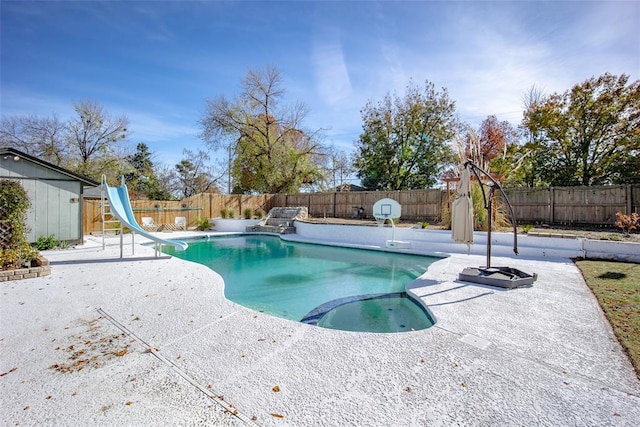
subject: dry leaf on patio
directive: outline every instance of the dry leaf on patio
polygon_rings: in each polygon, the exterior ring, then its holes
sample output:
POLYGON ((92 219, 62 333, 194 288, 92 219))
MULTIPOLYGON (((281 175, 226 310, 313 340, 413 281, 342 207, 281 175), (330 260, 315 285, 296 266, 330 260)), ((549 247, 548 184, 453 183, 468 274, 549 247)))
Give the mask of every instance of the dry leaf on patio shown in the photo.
POLYGON ((271 389, 275 392, 280 392, 280 389, 278 385, 275 386, 271 389))
POLYGON ((283 418, 283 415, 282 415, 275 413, 270 413, 270 415, 276 418, 283 418))

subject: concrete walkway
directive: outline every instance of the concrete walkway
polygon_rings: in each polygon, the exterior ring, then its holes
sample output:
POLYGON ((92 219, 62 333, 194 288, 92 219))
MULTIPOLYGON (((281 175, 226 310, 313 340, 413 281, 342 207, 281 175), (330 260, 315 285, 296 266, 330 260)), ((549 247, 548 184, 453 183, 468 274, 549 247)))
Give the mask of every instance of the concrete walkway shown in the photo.
POLYGON ((52 276, 3 283, 0 304, 0 417, 5 425, 257 425, 271 426, 546 425, 636 425, 640 417, 640 385, 598 305, 572 262, 566 259, 527 260, 495 257, 492 265, 507 265, 540 275, 533 286, 509 291, 455 281, 463 267, 483 264, 483 256, 455 254, 434 264, 409 290, 424 301, 438 320, 434 327, 420 331, 392 334, 354 333, 319 328, 258 313, 224 299, 222 278, 206 267, 165 256, 156 259, 151 248, 137 245, 135 257, 127 247, 121 260, 116 238, 104 252, 98 242, 89 241, 76 249, 45 253, 52 266, 52 276))

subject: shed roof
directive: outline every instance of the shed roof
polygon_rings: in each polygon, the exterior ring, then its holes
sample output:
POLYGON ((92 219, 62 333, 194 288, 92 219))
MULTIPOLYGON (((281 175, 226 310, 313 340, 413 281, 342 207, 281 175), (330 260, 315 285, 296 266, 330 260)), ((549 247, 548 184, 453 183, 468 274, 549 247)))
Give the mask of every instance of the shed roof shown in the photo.
POLYGON ((10 147, 0 147, 0 156, 10 155, 11 156, 17 156, 39 165, 48 169, 50 169, 75 179, 81 182, 88 187, 93 187, 100 186, 101 183, 82 175, 77 174, 66 169, 43 160, 23 152, 10 147))

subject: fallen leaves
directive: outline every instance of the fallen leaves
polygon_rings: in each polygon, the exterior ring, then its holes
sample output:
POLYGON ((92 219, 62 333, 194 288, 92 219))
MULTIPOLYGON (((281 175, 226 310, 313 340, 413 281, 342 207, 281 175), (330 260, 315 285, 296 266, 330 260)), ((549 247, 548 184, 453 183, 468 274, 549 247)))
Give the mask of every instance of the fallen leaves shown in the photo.
POLYGON ((126 347, 121 350, 117 350, 113 352, 114 355, 118 357, 121 357, 128 353, 128 347, 127 349, 126 347))
POLYGON ((270 413, 271 416, 275 418, 284 418, 284 416, 280 414, 276 413, 270 413))
POLYGON ((280 389, 278 385, 276 385, 271 389, 275 392, 280 392, 280 389))
POLYGON ((131 352, 129 349, 130 342, 127 342, 127 337, 125 333, 104 335, 101 330, 100 325, 97 321, 88 322, 89 329, 86 332, 72 337, 73 342, 66 347, 56 346, 55 350, 67 353, 67 361, 52 364, 49 368, 64 373, 78 372, 88 367, 95 369, 102 367, 106 362, 115 357, 122 357, 131 352))

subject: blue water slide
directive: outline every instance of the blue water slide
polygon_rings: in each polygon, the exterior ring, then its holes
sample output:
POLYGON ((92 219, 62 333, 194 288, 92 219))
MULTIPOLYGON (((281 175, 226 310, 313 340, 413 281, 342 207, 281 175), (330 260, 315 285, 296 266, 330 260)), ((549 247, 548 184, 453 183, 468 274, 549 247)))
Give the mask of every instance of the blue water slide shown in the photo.
POLYGON ((164 239, 146 231, 138 224, 134 216, 130 202, 127 186, 123 183, 118 187, 109 187, 104 176, 102 185, 105 187, 107 198, 109 202, 111 212, 121 223, 132 231, 141 235, 157 243, 174 246, 180 250, 184 250, 189 246, 186 242, 175 240, 164 239))

